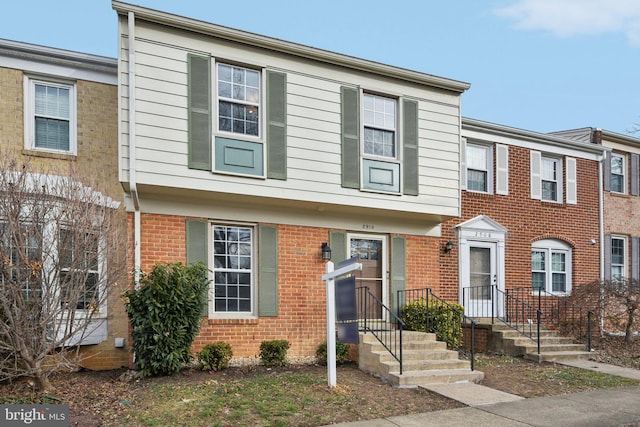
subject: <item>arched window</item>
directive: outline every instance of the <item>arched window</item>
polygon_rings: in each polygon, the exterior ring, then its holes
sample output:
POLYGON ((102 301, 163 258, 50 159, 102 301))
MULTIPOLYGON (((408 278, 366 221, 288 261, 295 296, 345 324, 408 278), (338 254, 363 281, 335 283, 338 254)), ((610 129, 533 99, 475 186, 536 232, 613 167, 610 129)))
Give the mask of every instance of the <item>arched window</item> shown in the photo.
POLYGON ((554 239, 544 239, 532 243, 532 287, 534 291, 540 290, 556 294, 570 294, 571 290, 572 276, 571 266, 572 264, 572 250, 570 246, 564 242, 554 239))

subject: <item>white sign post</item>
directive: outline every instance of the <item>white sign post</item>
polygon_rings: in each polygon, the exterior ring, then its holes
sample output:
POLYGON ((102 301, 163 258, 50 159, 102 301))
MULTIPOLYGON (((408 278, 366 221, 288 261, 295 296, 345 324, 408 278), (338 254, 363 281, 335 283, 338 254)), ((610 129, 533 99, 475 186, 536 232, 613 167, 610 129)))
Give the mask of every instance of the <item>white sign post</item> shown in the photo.
POLYGON ((327 315, 327 357, 328 379, 328 384, 331 388, 335 387, 337 382, 336 375, 336 315, 335 286, 335 278, 357 270, 362 270, 362 264, 356 262, 356 258, 352 258, 338 264, 338 269, 334 270, 334 262, 328 261, 326 265, 326 274, 321 277, 326 281, 327 315))

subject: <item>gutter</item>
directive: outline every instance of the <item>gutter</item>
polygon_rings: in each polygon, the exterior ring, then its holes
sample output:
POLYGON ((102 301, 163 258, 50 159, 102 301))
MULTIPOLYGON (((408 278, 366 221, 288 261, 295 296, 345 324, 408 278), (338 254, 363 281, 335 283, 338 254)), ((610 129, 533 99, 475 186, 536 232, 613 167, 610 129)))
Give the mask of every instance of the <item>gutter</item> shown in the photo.
POLYGON ((135 70, 135 16, 133 12, 129 12, 127 17, 128 29, 128 93, 129 129, 129 191, 133 201, 134 209, 134 283, 137 288, 139 285, 141 260, 141 250, 140 246, 141 234, 140 230, 141 226, 141 218, 139 197, 137 188, 136 173, 136 126, 135 113, 136 109, 135 100, 136 79, 135 70))

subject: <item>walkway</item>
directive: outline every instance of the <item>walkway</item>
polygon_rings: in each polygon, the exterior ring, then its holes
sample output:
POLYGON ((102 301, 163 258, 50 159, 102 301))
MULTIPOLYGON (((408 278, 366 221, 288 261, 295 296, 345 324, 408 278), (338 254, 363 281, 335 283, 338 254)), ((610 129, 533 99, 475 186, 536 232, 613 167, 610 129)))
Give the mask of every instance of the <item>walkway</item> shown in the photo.
MULTIPOLYGON (((586 427, 593 426, 640 427, 640 387, 610 389, 548 397, 526 399, 473 383, 454 383, 448 384, 424 386, 425 388, 466 404, 467 408, 432 412, 339 424, 340 427, 386 427, 461 426, 477 427, 488 426, 492 427, 543 426, 575 426, 586 427)), ((584 360, 562 363, 567 365, 640 380, 640 370, 625 368, 584 360)))

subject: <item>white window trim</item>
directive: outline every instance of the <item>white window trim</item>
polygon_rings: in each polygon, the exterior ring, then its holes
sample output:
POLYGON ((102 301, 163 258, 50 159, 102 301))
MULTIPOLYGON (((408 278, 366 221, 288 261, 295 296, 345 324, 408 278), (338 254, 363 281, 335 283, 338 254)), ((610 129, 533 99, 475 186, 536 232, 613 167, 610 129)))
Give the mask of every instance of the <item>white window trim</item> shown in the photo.
MULTIPOLYGON (((614 157, 618 157, 622 159, 622 191, 617 191, 613 190, 610 183, 611 192, 618 194, 627 194, 627 159, 626 155, 612 152, 609 161, 611 162, 614 157)), ((610 167, 610 175, 613 176, 614 175, 613 168, 610 167)), ((611 179, 610 182, 611 183, 611 179)))
POLYGON ((362 91, 361 94, 361 129, 362 133, 361 140, 361 153, 362 157, 371 158, 369 159, 391 162, 400 162, 400 136, 399 127, 401 114, 400 107, 401 103, 398 97, 373 93, 366 91, 362 91), (381 126, 366 125, 365 118, 364 100, 366 96, 381 98, 393 101, 395 105, 395 114, 394 127, 390 128, 381 126), (364 138, 364 129, 368 127, 369 128, 387 131, 392 131, 394 134, 394 157, 388 156, 365 153, 364 138))
POLYGON ((258 237, 258 228, 257 224, 247 223, 241 223, 213 220, 208 223, 208 243, 210 247, 208 248, 210 269, 209 267, 210 280, 208 304, 208 318, 213 319, 258 319, 258 276, 259 272, 258 267, 258 250, 259 246, 258 237), (250 228, 252 233, 251 274, 251 312, 217 312, 215 309, 215 273, 214 268, 215 264, 214 243, 214 235, 213 230, 215 226, 238 227, 250 228))
POLYGON ((486 191, 476 190, 471 190, 468 185, 469 174, 470 166, 469 168, 470 159, 467 152, 465 152, 465 158, 466 178, 465 187, 468 192, 487 194, 493 194, 494 180, 494 174, 493 167, 494 163, 493 158, 493 145, 490 145, 479 143, 472 141, 467 141, 465 148, 465 150, 470 146, 483 149, 487 152, 486 159, 485 170, 487 174, 486 191))
POLYGON ((564 175, 563 170, 564 166, 561 158, 553 156, 542 154, 540 160, 540 186, 541 190, 540 195, 542 201, 556 203, 563 203, 564 198, 563 193, 563 177, 564 175), (544 191, 543 190, 542 182, 547 180, 543 179, 542 168, 542 161, 546 159, 554 161, 557 166, 556 175, 556 180, 553 182, 556 182, 556 199, 545 199, 543 196, 544 191))
MULTIPOLYGON (((570 295, 572 288, 572 248, 567 244, 559 240, 553 239, 544 239, 532 243, 531 252, 536 251, 545 252, 545 286, 544 291, 550 294, 562 296, 570 295), (552 272, 552 253, 565 253, 565 265, 566 269, 565 274, 566 279, 565 288, 565 292, 553 291, 552 272)), ((533 294, 536 295, 536 290, 532 290, 533 294)), ((531 266, 531 270, 533 273, 533 266, 531 266)))
MULTIPOLYGON (((215 125, 212 126, 216 134, 222 137, 231 139, 244 140, 261 143, 264 145, 266 137, 265 111, 266 93, 266 68, 257 66, 254 67, 246 64, 239 64, 233 61, 218 60, 212 58, 213 66, 211 72, 212 86, 213 94, 212 99, 214 100, 211 107, 212 111, 212 120, 215 120, 215 125), (257 104, 242 102, 236 102, 243 105, 257 105, 259 110, 258 113, 258 134, 257 136, 220 130, 219 117, 219 104, 220 100, 218 86, 218 65, 224 65, 256 71, 260 74, 259 102, 257 104)), ((228 101, 233 103, 235 101, 228 101)))
POLYGON ((23 80, 24 98, 24 145, 26 150, 63 154, 77 155, 77 87, 76 82, 52 78, 25 75, 23 80), (35 146, 35 84, 53 85, 69 89, 69 108, 70 112, 69 123, 69 151, 62 150, 48 149, 35 146))
MULTIPOLYGON (((628 274, 628 269, 627 260, 629 252, 628 251, 628 243, 627 245, 628 240, 626 236, 615 235, 611 235, 611 250, 609 254, 606 255, 609 257, 610 263, 610 267, 612 271, 610 273, 612 281, 617 279, 613 273, 613 269, 614 265, 612 256, 613 248, 613 240, 621 240, 623 243, 623 249, 624 251, 623 256, 622 271, 623 273, 621 278, 629 277, 628 274)), ((617 266, 618 264, 614 264, 617 266)))

